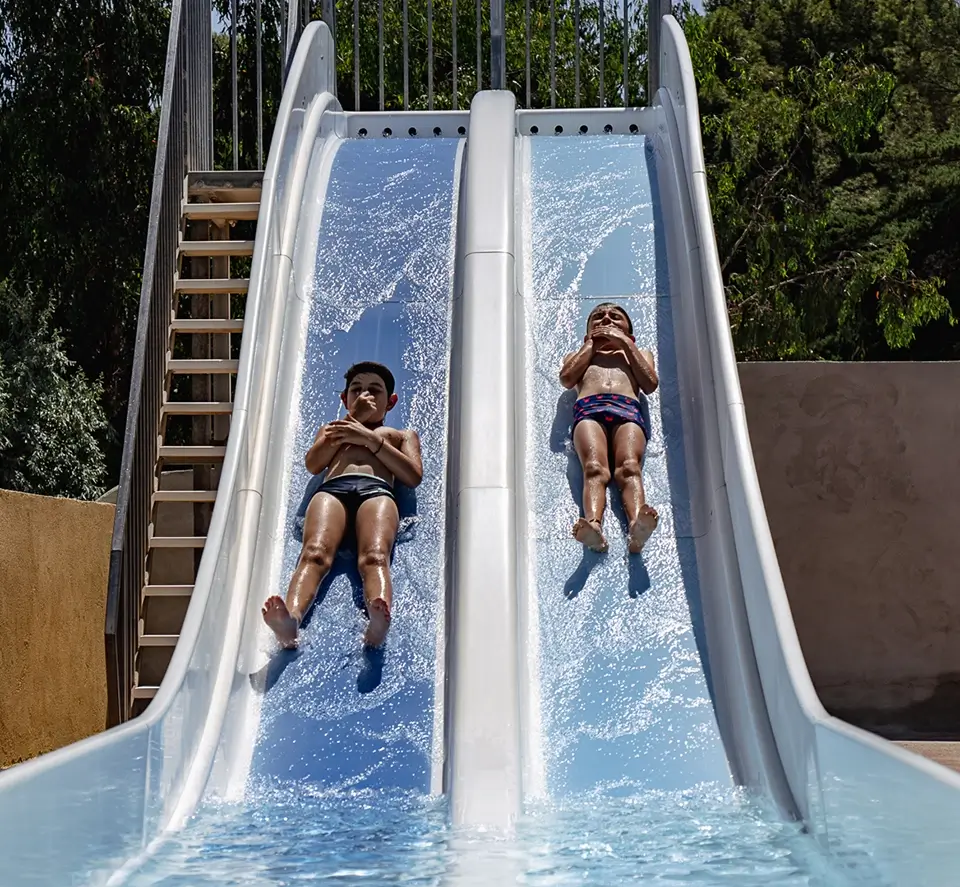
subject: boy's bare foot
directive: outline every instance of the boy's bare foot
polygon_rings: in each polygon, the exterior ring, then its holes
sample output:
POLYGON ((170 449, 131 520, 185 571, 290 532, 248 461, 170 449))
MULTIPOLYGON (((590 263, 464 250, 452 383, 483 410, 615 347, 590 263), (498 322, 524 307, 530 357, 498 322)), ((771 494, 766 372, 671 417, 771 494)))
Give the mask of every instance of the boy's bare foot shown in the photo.
POLYGON ((589 521, 585 518, 580 518, 574 525, 572 532, 575 539, 586 547, 594 551, 601 553, 606 552, 608 548, 608 543, 603 535, 600 523, 597 521, 589 521))
POLYGON ((284 600, 280 596, 274 595, 267 599, 261 611, 265 622, 275 634, 282 647, 286 649, 295 649, 298 644, 298 636, 299 624, 295 617, 291 615, 284 600))
POLYGON ((628 547, 631 554, 639 553, 658 525, 658 515, 655 509, 648 505, 643 505, 640 509, 638 516, 629 529, 628 536, 628 547))
POLYGON ((385 641, 391 622, 391 614, 387 602, 380 597, 371 602, 368 608, 369 623, 364 636, 364 643, 366 647, 376 648, 382 646, 385 641))

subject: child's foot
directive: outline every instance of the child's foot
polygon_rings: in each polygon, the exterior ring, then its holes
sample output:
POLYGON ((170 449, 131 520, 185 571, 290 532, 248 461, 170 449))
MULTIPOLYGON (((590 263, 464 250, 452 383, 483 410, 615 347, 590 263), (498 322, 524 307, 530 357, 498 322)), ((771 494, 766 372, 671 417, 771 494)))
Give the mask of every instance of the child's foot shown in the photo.
POLYGON ((639 553, 658 525, 658 515, 655 509, 648 505, 643 505, 640 509, 638 516, 629 529, 628 536, 628 549, 631 554, 639 553))
POLYGON ((572 531, 575 539, 586 547, 594 551, 601 553, 606 552, 608 548, 608 544, 603 534, 599 521, 590 521, 585 518, 580 518, 575 524, 572 531))
POLYGON ((299 624, 297 619, 291 615, 284 600, 279 596, 275 595, 267 599, 261 611, 264 620, 274 633, 282 647, 286 649, 295 649, 298 644, 298 636, 299 624))
POLYGON ((391 617, 389 606, 386 601, 381 598, 377 598, 371 602, 368 608, 369 623, 364 636, 364 645, 371 648, 377 648, 383 645, 390 627, 391 617))

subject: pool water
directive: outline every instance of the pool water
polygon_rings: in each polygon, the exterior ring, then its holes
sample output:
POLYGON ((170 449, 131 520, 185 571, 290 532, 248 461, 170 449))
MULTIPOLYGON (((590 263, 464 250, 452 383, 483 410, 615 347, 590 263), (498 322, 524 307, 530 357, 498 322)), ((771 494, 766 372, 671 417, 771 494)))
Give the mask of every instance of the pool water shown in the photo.
POLYGON ((322 791, 312 784, 271 782, 252 787, 245 803, 236 805, 209 804, 201 808, 182 832, 172 837, 129 881, 135 886, 197 887, 201 885, 400 884, 417 885, 516 884, 556 887, 581 884, 602 887, 641 883, 695 887, 732 884, 741 887, 846 887, 858 882, 829 862, 797 825, 783 822, 738 790, 708 784, 680 792, 649 792, 619 799, 583 797, 529 808, 510 839, 449 827, 444 799, 408 793, 322 791))

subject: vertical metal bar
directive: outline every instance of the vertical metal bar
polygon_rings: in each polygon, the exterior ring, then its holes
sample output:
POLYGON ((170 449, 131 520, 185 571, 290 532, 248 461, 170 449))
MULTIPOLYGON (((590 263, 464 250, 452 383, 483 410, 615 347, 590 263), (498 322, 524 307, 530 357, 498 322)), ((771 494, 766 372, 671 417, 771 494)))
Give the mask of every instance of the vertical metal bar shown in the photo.
POLYGON ((490 49, 491 85, 492 89, 503 89, 505 80, 504 23, 504 0, 490 0, 490 49))
POLYGON ((479 92, 482 88, 482 0, 476 0, 476 91, 479 92))
POLYGON ((232 130, 233 167, 236 171, 239 167, 238 122, 238 90, 237 33, 238 20, 237 7, 237 0, 231 0, 231 34, 230 38, 231 50, 232 109, 232 130))
POLYGON ((408 11, 408 0, 403 0, 402 11, 403 67, 403 106, 404 110, 408 110, 409 106, 409 34, 408 11))
POLYGON ((262 0, 256 0, 255 8, 256 24, 256 102, 257 124, 257 168, 263 170, 263 78, 262 55, 262 0))
POLYGON ((660 85, 660 27, 663 16, 672 12, 672 5, 671 0, 648 0, 648 68, 647 105, 654 105, 660 85))
POLYGON ((605 107, 605 84, 604 80, 605 76, 604 68, 605 56, 605 13, 604 4, 605 0, 599 0, 598 4, 599 16, 599 100, 599 107, 605 107))
POLYGON ((555 34, 555 0, 550 0, 550 38, 549 53, 550 75, 550 108, 556 108, 556 57, 555 34))
POLYGON ((354 0, 353 19, 353 40, 354 70, 354 111, 360 111, 360 41, 359 37, 360 15, 360 0, 354 0))
POLYGON ((385 86, 384 63, 384 11, 383 0, 379 0, 378 7, 378 58, 379 90, 379 111, 385 110, 385 86))
POLYGON ((625 109, 630 105, 629 96, 629 36, 630 32, 629 23, 629 0, 623 0, 623 70, 622 74, 623 80, 623 100, 625 109))
POLYGON ((529 109, 531 106, 531 47, 530 18, 530 0, 525 0, 525 26, 524 30, 525 38, 525 90, 526 94, 525 107, 529 109))
POLYGON ((428 68, 427 72, 428 78, 428 109, 432 111, 434 108, 434 57, 433 34, 433 5, 432 0, 427 0, 427 56, 428 68))
POLYGON ((457 0, 452 0, 452 31, 451 35, 452 53, 452 110, 458 110, 458 65, 457 42, 458 19, 457 14, 457 0))
POLYGON ((580 14, 580 0, 574 0, 573 4, 574 14, 574 68, 575 90, 575 107, 580 108, 580 67, 581 57, 580 14))

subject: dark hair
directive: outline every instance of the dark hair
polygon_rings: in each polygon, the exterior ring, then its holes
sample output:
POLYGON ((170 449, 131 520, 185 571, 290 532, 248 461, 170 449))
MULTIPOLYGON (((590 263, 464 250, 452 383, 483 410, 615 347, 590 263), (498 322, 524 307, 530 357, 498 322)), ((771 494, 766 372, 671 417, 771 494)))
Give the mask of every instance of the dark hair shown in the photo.
POLYGON ((628 323, 628 331, 632 336, 633 332, 633 326, 631 318, 625 309, 621 306, 612 302, 605 302, 595 306, 591 311, 587 319, 587 324, 588 326, 594 314, 604 308, 615 308, 623 313, 628 323))
POLYGON ((386 387, 388 397, 393 395, 395 388, 395 378, 389 369, 384 365, 380 363, 372 361, 361 361, 351 366, 345 374, 345 384, 344 393, 348 389, 351 382, 358 374, 369 373, 378 375, 383 381, 386 387))

